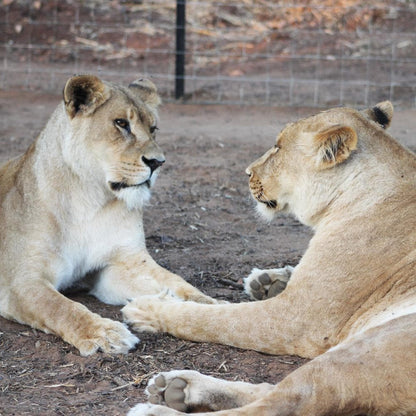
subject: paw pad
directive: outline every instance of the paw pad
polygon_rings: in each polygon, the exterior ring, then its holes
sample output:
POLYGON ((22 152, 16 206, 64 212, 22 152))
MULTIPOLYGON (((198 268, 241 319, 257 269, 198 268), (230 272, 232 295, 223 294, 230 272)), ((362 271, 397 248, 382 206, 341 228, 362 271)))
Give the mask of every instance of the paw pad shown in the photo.
POLYGON ((161 404, 182 412, 185 412, 189 409, 185 402, 185 389, 187 386, 187 382, 183 379, 177 377, 167 381, 164 375, 160 374, 152 379, 147 387, 148 401, 152 404, 161 404))
POLYGON ((245 288, 250 297, 255 300, 264 300, 276 296, 284 290, 291 275, 293 268, 287 265, 285 268, 279 269, 271 269, 269 272, 256 269, 245 279, 245 288))
POLYGON ((273 297, 282 292, 285 288, 287 283, 279 280, 272 282, 271 277, 266 273, 264 273, 258 277, 258 281, 254 280, 250 282, 251 294, 256 300, 261 300, 273 297))

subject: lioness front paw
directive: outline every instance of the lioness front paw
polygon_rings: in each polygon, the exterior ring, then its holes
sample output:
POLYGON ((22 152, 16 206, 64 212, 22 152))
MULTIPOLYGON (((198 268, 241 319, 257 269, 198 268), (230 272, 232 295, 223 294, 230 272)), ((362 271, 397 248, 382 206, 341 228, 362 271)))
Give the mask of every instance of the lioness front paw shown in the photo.
POLYGON ((246 293, 254 300, 262 300, 273 297, 280 293, 285 289, 288 282, 294 269, 292 266, 285 266, 285 268, 262 270, 254 268, 248 277, 244 279, 244 288, 246 293))
POLYGON ((140 341, 136 336, 132 334, 124 324, 104 318, 100 317, 100 321, 93 327, 88 327, 85 329, 86 335, 73 344, 79 349, 81 355, 84 356, 90 355, 98 351, 109 353, 126 353, 131 349, 140 341))
POLYGON ((163 331, 162 322, 159 318, 162 305, 167 302, 171 302, 175 303, 182 302, 168 293, 162 293, 164 294, 156 295, 140 296, 125 306, 121 311, 125 322, 130 325, 133 329, 139 332, 145 331, 150 332, 159 332, 163 331))

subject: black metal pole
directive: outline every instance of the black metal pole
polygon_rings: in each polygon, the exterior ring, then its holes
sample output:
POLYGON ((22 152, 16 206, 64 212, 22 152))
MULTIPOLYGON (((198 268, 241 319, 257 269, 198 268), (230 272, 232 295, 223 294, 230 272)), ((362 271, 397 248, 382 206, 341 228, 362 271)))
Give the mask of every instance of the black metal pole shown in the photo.
POLYGON ((178 99, 184 97, 185 87, 185 36, 186 18, 185 14, 186 4, 186 0, 177 0, 176 17, 176 49, 175 72, 175 98, 178 99))

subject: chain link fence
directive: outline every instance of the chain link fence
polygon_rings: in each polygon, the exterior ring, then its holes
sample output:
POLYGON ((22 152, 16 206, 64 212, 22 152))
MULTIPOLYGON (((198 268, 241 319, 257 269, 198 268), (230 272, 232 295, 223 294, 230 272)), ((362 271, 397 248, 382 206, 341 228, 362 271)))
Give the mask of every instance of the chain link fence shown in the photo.
MULTIPOLYGON (((186 26, 184 92, 182 100, 197 103, 220 103, 324 107, 338 105, 367 105, 389 98, 398 106, 415 107, 416 87, 416 0, 279 0, 233 0, 227 1, 187 0, 186 5, 186 26)), ((97 0, 83 1, 61 0, 0 0, 0 61, 2 66, 0 85, 2 89, 22 88, 49 91, 61 90, 68 76, 81 73, 94 73, 106 79, 127 83, 140 76, 152 77, 165 100, 175 100, 176 14, 176 1, 160 0, 97 0)))

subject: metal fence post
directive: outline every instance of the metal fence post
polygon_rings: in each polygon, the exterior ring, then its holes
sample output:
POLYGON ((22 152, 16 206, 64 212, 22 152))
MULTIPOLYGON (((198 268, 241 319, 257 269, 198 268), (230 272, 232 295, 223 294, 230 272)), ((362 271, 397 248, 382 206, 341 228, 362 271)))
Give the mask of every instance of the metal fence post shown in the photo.
POLYGON ((186 4, 186 0, 177 0, 176 15, 176 48, 175 71, 175 98, 178 99, 183 97, 185 92, 185 36, 186 18, 185 14, 186 4))

